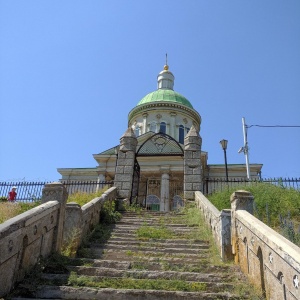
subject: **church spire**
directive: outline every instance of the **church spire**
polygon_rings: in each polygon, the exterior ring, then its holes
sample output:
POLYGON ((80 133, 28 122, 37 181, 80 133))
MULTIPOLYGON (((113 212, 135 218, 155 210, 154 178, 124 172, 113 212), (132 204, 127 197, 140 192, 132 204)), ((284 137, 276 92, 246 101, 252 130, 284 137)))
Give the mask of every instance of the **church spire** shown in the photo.
POLYGON ((158 84, 158 89, 168 89, 173 90, 174 82, 174 76, 169 70, 169 68, 167 58, 167 52, 166 54, 166 63, 164 66, 163 71, 160 72, 157 78, 158 84))

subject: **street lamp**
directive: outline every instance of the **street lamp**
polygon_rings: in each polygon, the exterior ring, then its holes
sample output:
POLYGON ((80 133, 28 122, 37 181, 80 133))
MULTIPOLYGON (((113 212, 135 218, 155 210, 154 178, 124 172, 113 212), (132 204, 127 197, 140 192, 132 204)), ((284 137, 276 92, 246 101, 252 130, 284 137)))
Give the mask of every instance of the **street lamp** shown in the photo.
POLYGON ((114 146, 114 151, 116 156, 115 171, 115 175, 116 177, 117 165, 118 157, 118 153, 120 146, 119 145, 115 147, 114 146))
POLYGON ((220 143, 222 147, 222 148, 224 151, 225 164, 226 176, 226 180, 228 183, 228 175, 227 160, 226 150, 227 148, 228 140, 223 139, 223 140, 220 141, 220 143))

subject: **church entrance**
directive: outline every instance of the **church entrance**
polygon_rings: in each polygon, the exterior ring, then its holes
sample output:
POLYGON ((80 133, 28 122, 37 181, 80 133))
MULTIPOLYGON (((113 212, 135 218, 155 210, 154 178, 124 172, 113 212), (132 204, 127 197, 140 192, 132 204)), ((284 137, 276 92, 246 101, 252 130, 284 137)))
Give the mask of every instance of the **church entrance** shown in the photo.
POLYGON ((178 142, 169 135, 162 133, 153 134, 148 139, 141 144, 136 154, 136 159, 140 161, 140 166, 141 166, 138 198, 138 203, 144 206, 149 210, 164 211, 174 210, 183 205, 183 157, 184 153, 182 148, 178 142))

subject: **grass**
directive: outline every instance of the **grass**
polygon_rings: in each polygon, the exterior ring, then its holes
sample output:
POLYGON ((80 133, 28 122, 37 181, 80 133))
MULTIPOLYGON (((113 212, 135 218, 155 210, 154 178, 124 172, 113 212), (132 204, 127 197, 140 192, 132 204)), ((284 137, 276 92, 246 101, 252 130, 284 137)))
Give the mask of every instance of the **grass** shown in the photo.
MULTIPOLYGON (((289 213, 292 220, 297 223, 300 222, 300 192, 297 190, 274 185, 266 183, 257 183, 253 185, 238 186, 238 190, 245 190, 250 192, 254 196, 255 202, 255 215, 264 222, 270 224, 270 226, 275 228, 280 225, 279 214, 285 217, 289 213), (268 213, 267 215, 266 207, 268 207, 268 213)), ((216 192, 207 198, 220 210, 230 208, 230 195, 237 190, 237 186, 221 192, 216 192)))
POLYGON ((0 223, 2 223, 9 219, 14 217, 37 206, 41 204, 40 203, 39 201, 30 203, 15 202, 13 203, 7 201, 5 202, 0 202, 0 223))
POLYGON ((74 202, 82 206, 95 198, 100 197, 108 188, 108 186, 96 192, 92 193, 87 193, 79 191, 68 196, 67 203, 74 202))
POLYGON ((142 289, 155 290, 178 291, 195 292, 204 291, 206 288, 206 284, 198 282, 187 282, 180 280, 172 280, 158 279, 154 280, 144 279, 122 278, 102 278, 98 279, 87 276, 78 276, 75 272, 71 272, 68 284, 71 285, 80 287, 83 286, 101 288, 129 289, 142 289))
POLYGON ((173 231, 162 225, 158 227, 155 227, 147 224, 143 224, 137 231, 136 233, 139 239, 143 240, 156 239, 169 239, 176 238, 173 231))
MULTIPOLYGON (((256 217, 276 231, 283 235, 295 244, 300 246, 300 234, 297 229, 300 228, 300 191, 291 188, 287 188, 279 184, 276 186, 272 184, 264 183, 256 183, 238 187, 239 190, 245 190, 250 192, 254 197, 255 204, 254 211, 254 216, 256 217)), ((207 198, 220 210, 227 208, 230 208, 230 195, 237 190, 237 186, 221 192, 216 192, 207 198)))

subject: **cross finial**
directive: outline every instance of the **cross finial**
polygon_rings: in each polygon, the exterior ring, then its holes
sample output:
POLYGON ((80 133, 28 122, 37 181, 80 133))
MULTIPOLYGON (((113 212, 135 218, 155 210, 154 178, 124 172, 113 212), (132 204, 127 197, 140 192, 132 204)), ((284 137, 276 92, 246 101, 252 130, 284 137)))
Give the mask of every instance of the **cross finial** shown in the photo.
POLYGON ((168 70, 169 69, 168 65, 167 56, 167 52, 166 55, 166 63, 164 67, 164 70, 168 70))

